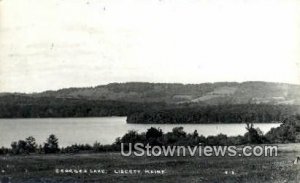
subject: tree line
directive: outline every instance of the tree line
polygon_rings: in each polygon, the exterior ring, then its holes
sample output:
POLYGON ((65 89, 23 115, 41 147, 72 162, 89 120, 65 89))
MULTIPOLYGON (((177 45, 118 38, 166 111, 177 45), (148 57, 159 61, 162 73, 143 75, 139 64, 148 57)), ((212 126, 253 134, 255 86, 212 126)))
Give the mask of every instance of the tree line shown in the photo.
POLYGON ((278 105, 256 104, 239 104, 237 105, 220 105, 206 106, 186 107, 182 107, 162 109, 148 109, 141 112, 135 112, 128 115, 127 120, 128 123, 160 123, 158 124, 167 123, 173 124, 182 123, 236 123, 253 122, 257 123, 272 122, 280 122, 288 116, 297 114, 300 110, 299 106, 285 105, 278 105))
POLYGON ((166 105, 162 103, 136 103, 132 102, 112 101, 89 100, 85 99, 64 98, 46 97, 36 97, 13 95, 9 95, 0 97, 0 118, 32 118, 55 117, 92 117, 115 116, 126 116, 131 113, 141 111, 146 109, 151 109, 155 108, 159 109, 164 107, 166 105))
POLYGON ((85 144, 76 144, 66 147, 60 148, 58 138, 53 134, 49 136, 43 145, 37 145, 34 137, 29 137, 24 140, 20 140, 17 142, 12 142, 11 148, 0 148, 0 154, 13 154, 11 155, 37 153, 42 154, 65 153, 78 153, 83 152, 87 153, 94 152, 110 152, 114 151, 119 152, 121 149, 121 143, 125 144, 125 149, 128 148, 128 143, 143 143, 144 145, 149 144, 152 146, 167 146, 165 145, 174 146, 196 146, 200 145, 207 146, 241 145, 250 144, 262 144, 285 143, 300 143, 300 116, 290 116, 284 120, 282 124, 277 128, 273 128, 265 134, 262 133, 260 129, 254 127, 253 123, 248 122, 246 127, 247 131, 244 135, 234 136, 229 136, 222 134, 214 136, 208 136, 206 137, 200 134, 199 135, 196 129, 193 133, 188 133, 184 131, 183 127, 176 127, 170 132, 165 133, 160 129, 151 127, 145 132, 139 133, 135 131, 129 131, 121 137, 117 138, 114 143, 108 145, 104 145, 96 141, 93 145, 85 144))

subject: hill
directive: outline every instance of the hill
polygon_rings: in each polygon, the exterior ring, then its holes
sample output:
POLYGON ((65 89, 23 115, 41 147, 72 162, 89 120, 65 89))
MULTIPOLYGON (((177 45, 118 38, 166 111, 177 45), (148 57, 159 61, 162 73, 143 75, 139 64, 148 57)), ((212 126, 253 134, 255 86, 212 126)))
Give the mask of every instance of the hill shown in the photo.
POLYGON ((258 104, 300 104, 300 86, 296 85, 280 83, 260 82, 245 82, 241 83, 231 82, 207 83, 197 84, 179 84, 157 83, 144 83, 132 82, 130 83, 115 83, 87 88, 73 88, 63 89, 56 91, 48 91, 30 95, 34 97, 44 97, 67 98, 102 100, 107 100, 131 102, 154 102, 177 103, 194 103, 207 105, 216 104, 243 104, 247 103, 258 104))
POLYGON ((132 83, 114 83, 95 87, 83 88, 70 88, 53 91, 47 91, 39 93, 28 94, 12 93, 0 93, 0 118, 19 118, 42 117, 90 117, 113 116, 128 116, 127 121, 131 123, 174 123, 185 122, 189 123, 228 122, 237 122, 239 118, 243 118, 252 115, 251 120, 263 122, 269 122, 281 120, 285 115, 299 112, 300 96, 300 86, 280 83, 254 82, 235 83, 233 82, 190 84, 145 83, 130 82, 132 83))

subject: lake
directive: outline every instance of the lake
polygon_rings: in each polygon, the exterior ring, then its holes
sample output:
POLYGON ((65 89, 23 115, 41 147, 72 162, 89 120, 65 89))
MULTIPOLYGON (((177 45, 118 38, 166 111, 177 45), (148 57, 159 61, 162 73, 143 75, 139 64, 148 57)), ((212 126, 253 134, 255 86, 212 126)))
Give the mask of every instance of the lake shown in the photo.
MULTIPOLYGON (((87 143, 92 144, 97 141, 103 144, 110 144, 114 142, 117 137, 121 137, 123 135, 129 130, 136 130, 139 132, 144 132, 151 127, 159 127, 165 132, 169 132, 175 127, 180 126, 184 127, 184 131, 189 132, 198 131, 198 134, 206 136, 211 135, 216 135, 220 133, 225 134, 229 136, 242 135, 246 132, 245 124, 126 124, 126 117, 96 117, 94 118, 39 118, 17 119, 0 119, 0 147, 10 147, 11 142, 21 140, 19 139, 24 139, 29 136, 32 136, 36 138, 38 144, 43 144, 50 134, 55 134, 59 139, 59 143, 60 147, 75 144, 83 144, 87 143)), ((255 128, 259 127, 264 133, 268 132, 273 127, 278 127, 280 123, 260 123, 254 125, 255 128)))

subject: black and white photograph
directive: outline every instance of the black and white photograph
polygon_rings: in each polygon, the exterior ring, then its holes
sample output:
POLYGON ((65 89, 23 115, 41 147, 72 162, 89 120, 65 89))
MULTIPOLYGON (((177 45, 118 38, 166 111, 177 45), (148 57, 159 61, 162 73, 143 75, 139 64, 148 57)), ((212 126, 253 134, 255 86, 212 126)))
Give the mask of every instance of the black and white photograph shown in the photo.
POLYGON ((0 183, 200 183, 300 183, 300 0, 67 0, 0 0, 0 183))

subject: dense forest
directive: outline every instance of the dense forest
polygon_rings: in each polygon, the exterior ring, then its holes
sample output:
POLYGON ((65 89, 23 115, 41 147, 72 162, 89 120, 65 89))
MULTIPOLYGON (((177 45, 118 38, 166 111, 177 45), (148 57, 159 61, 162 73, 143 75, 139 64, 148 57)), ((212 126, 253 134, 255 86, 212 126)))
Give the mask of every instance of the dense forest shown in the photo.
POLYGON ((126 116, 130 113, 141 111, 148 109, 158 109, 162 108, 166 105, 162 103, 153 103, 149 104, 145 103, 123 102, 117 101, 106 101, 92 100, 76 99, 68 98, 42 97, 34 97, 15 95, 9 95, 0 97, 0 118, 32 118, 55 117, 92 117, 115 116, 126 116))
POLYGON ((55 117, 92 117, 115 116, 127 116, 128 123, 233 123, 246 121, 263 122, 268 122, 281 121, 285 116, 298 113, 298 105, 300 105, 300 86, 281 83, 257 82, 245 82, 241 83, 231 82, 207 83, 197 84, 155 83, 149 83, 131 82, 129 83, 113 83, 94 87, 78 88, 67 88, 55 91, 47 91, 39 93, 23 94, 25 93, 0 93, 0 118, 32 118, 55 117))
POLYGON ((233 104, 227 105, 223 104, 217 105, 206 105, 184 104, 172 105, 174 104, 156 103, 140 103, 132 102, 110 101, 89 100, 69 98, 39 97, 33 97, 16 95, 0 96, 0 118, 32 118, 55 117, 92 117, 115 116, 127 116, 127 122, 130 123, 212 123, 231 123, 254 122, 258 123, 267 122, 280 122, 288 116, 298 114, 300 110, 300 107, 295 105, 281 105, 259 104, 233 104))
POLYGON ((207 106, 185 107, 154 110, 149 109, 145 111, 132 113, 128 115, 127 122, 130 123, 168 123, 172 124, 181 123, 232 123, 253 122, 257 123, 272 122, 282 122, 287 116, 294 115, 299 113, 299 106, 283 105, 252 104, 240 104, 238 105, 219 105, 207 106))

